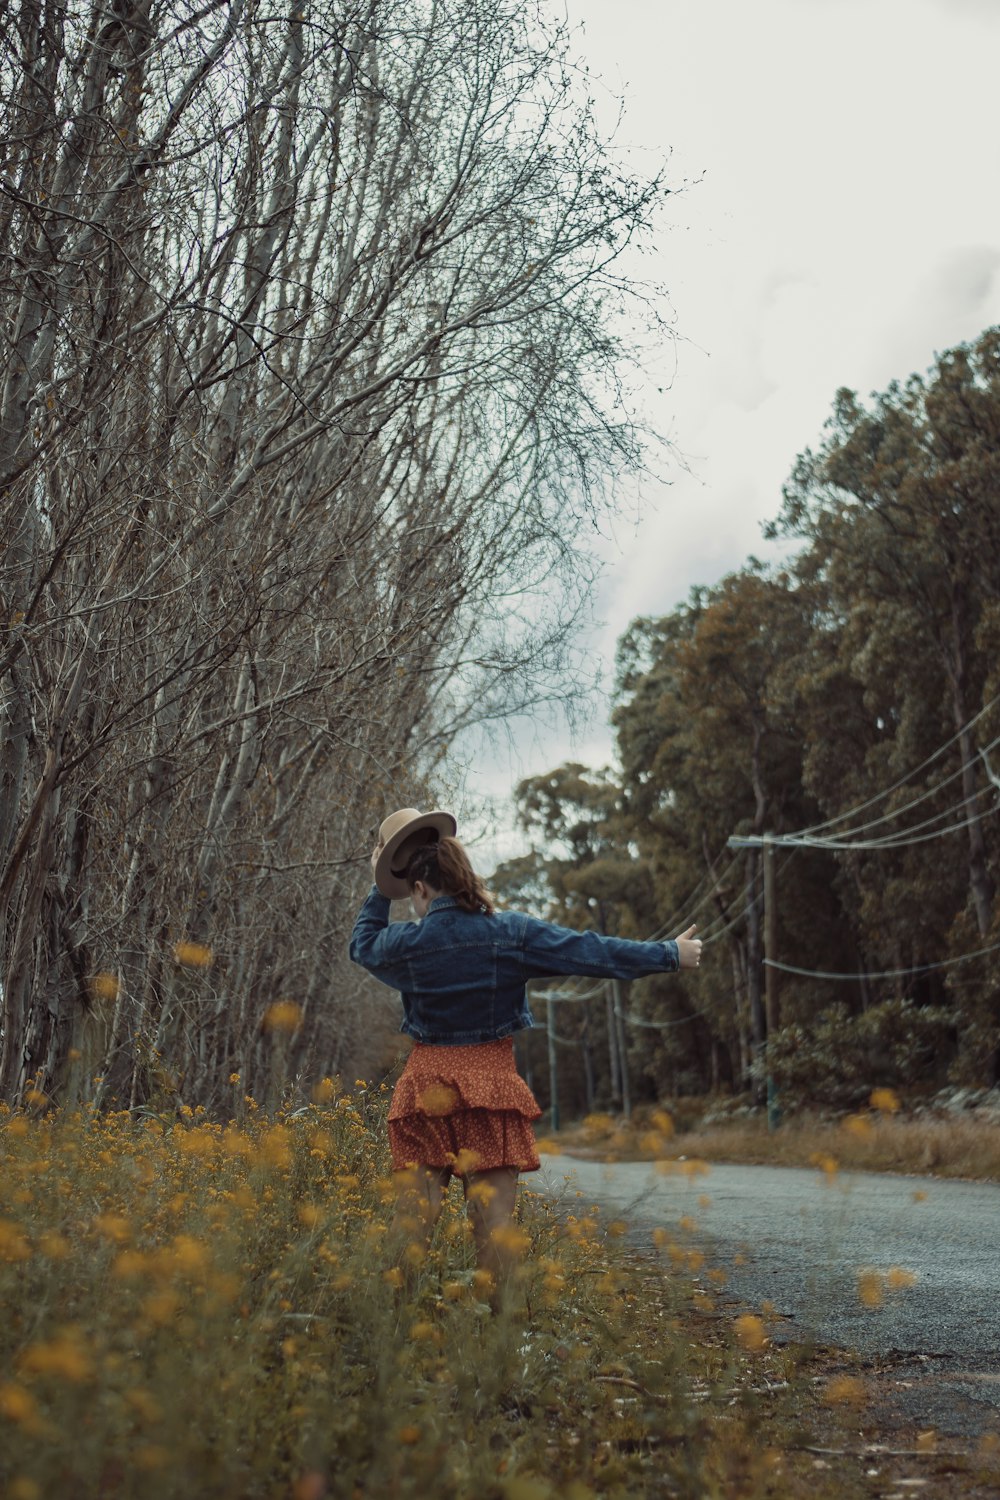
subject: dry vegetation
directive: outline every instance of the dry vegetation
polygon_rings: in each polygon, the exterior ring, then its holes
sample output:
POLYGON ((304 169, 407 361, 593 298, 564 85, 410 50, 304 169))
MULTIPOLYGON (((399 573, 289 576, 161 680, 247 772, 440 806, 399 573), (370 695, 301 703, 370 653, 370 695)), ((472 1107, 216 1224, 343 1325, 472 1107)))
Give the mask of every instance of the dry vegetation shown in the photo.
POLYGON ((324 1085, 310 1107, 268 1119, 232 1082, 245 1118, 219 1125, 197 1110, 175 1117, 50 1111, 39 1095, 28 1111, 0 1116, 0 1294, 11 1311, 0 1334, 0 1483, 10 1500, 38 1500, 50 1494, 120 1497, 291 1496, 296 1500, 377 1495, 586 1500, 587 1496, 848 1496, 870 1492, 856 1458, 816 1457, 815 1445, 857 1449, 838 1429, 844 1417, 856 1429, 863 1388, 833 1378, 769 1341, 766 1310, 739 1313, 721 1300, 724 1277, 685 1241, 682 1223, 657 1232, 659 1259, 639 1259, 624 1247, 623 1229, 575 1198, 555 1205, 525 1193, 519 1233, 527 1246, 508 1313, 493 1318, 482 1300, 457 1192, 411 1293, 402 1290, 386 1244, 388 1178, 383 1146, 384 1090, 324 1085))
MULTIPOLYGON (((763 1116, 701 1126, 693 1115, 691 1125, 672 1131, 674 1155, 691 1159, 797 1166, 836 1167, 847 1170, 925 1174, 1000 1182, 1000 1124, 993 1115, 902 1116, 896 1096, 890 1090, 875 1090, 871 1107, 836 1120, 806 1112, 790 1117, 772 1132, 763 1116)), ((632 1160, 655 1154, 648 1113, 639 1110, 631 1122, 597 1114, 551 1138, 552 1150, 600 1156, 610 1160, 632 1160)), ((663 1110, 651 1118, 665 1118, 663 1110)))

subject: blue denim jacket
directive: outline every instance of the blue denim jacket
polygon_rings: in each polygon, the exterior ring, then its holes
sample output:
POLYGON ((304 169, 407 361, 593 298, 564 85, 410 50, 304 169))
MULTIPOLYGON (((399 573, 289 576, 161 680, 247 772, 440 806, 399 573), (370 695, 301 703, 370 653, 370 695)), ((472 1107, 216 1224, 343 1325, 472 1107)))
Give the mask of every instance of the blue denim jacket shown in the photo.
POLYGON ((676 942, 640 942, 559 927, 517 912, 501 911, 491 916, 466 912, 449 895, 435 898, 422 921, 389 922, 390 902, 374 886, 359 914, 350 941, 350 957, 378 979, 401 993, 405 1016, 400 1029, 418 1041, 438 1045, 467 1045, 505 1037, 535 1024, 524 990, 527 980, 575 975, 627 979, 679 969, 679 956, 676 942))

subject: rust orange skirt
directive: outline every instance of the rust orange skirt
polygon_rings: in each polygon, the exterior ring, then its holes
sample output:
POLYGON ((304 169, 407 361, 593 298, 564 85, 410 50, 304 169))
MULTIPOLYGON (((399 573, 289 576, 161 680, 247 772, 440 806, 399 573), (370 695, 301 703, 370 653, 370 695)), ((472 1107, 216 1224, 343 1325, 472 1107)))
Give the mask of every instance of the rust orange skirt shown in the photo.
POLYGON ((451 1169, 460 1175, 506 1167, 528 1172, 540 1168, 532 1124, 542 1113, 531 1091, 516 1070, 512 1038, 472 1045, 454 1046, 414 1045, 393 1094, 388 1119, 389 1139, 395 1171, 414 1165, 451 1169))

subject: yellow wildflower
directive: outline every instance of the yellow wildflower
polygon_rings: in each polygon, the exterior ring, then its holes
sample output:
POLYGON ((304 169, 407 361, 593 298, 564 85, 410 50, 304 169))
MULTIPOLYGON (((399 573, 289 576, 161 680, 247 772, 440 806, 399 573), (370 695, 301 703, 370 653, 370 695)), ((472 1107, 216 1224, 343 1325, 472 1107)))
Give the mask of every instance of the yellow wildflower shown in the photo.
POLYGON ((51 1375, 79 1383, 89 1380, 93 1374, 93 1362, 77 1338, 69 1334, 62 1334, 51 1340, 39 1342, 26 1348, 18 1359, 18 1367, 28 1375, 51 1375))
POLYGON ((459 1177, 466 1176, 477 1169, 480 1161, 480 1153, 470 1148, 462 1148, 456 1156, 454 1164, 454 1171, 459 1177))
POLYGON ((303 1012, 298 1004, 288 999, 280 999, 269 1006, 262 1019, 262 1029, 269 1032, 294 1033, 301 1023, 303 1012))
POLYGON ((901 1106, 899 1098, 895 1091, 889 1088, 877 1088, 870 1094, 870 1103, 872 1108, 883 1113, 895 1113, 899 1111, 901 1106))
POLYGON ((494 1242, 510 1255, 523 1255, 530 1246, 530 1237, 524 1230, 512 1224, 497 1227, 492 1232, 491 1238, 494 1242))
POLYGON ((872 1309, 880 1307, 884 1300, 884 1288, 882 1276, 878 1271, 867 1269, 858 1273, 857 1281, 858 1297, 863 1306, 872 1309))
POLYGON ((293 1484, 292 1500, 322 1500, 327 1493, 327 1483, 324 1475, 318 1471, 312 1470, 301 1475, 293 1484))
POLYGON ((125 1280, 135 1279, 150 1269, 150 1262, 148 1257, 139 1251, 129 1250, 123 1250, 115 1259, 111 1267, 112 1275, 125 1280))
POLYGON ((828 1405, 844 1405, 856 1408, 862 1406, 865 1402, 867 1393, 863 1381, 856 1377, 848 1375, 836 1375, 829 1380, 824 1388, 823 1398, 828 1405))
POLYGON ((42 1490, 37 1481, 28 1476, 17 1476, 11 1480, 6 1492, 7 1500, 42 1500, 42 1490))
POLYGON ((10 1262, 21 1261, 31 1258, 31 1248, 29 1243, 19 1226, 11 1221, 0 1219, 0 1260, 10 1262))
POLYGON ((449 1114, 456 1106, 459 1101, 459 1097, 456 1091, 445 1085, 436 1083, 428 1086, 419 1097, 419 1105, 423 1112, 430 1116, 443 1116, 449 1114))
POLYGON ((69 1242, 59 1231, 44 1231, 40 1237, 38 1243, 39 1250, 46 1258, 56 1261, 64 1259, 71 1253, 71 1247, 69 1242))
POLYGON ((761 1318, 752 1314, 744 1314, 735 1320, 735 1328, 736 1336, 743 1348, 751 1352, 756 1352, 763 1348, 767 1341, 765 1326, 761 1318))
POLYGON ((828 1182, 835 1178, 838 1172, 838 1164, 836 1158, 828 1153, 814 1152, 809 1157, 810 1164, 816 1167, 824 1173, 828 1182))
POLYGON ((0 1383, 0 1416, 22 1425, 31 1425, 37 1415, 37 1407, 34 1396, 22 1386, 13 1382, 0 1383))
POLYGON ((127 1243, 131 1236, 131 1227, 128 1220, 122 1215, 107 1213, 98 1216, 93 1222, 93 1228, 99 1235, 117 1244, 127 1243))
POLYGON ((175 1236, 167 1252, 167 1258, 176 1270, 185 1275, 196 1276, 206 1268, 209 1260, 209 1252, 206 1246, 190 1235, 182 1234, 175 1236))
POLYGON ((150 1423, 157 1422, 162 1419, 162 1409, 153 1395, 141 1386, 126 1391, 124 1399, 141 1420, 150 1423))
POLYGON ((173 954, 176 962, 181 966, 196 968, 208 968, 214 963, 214 952, 210 946, 200 943, 189 941, 179 941, 174 945, 173 954))
POLYGON ((171 1322, 180 1305, 180 1298, 174 1291, 162 1291, 150 1295, 143 1301, 143 1311, 148 1319, 157 1326, 164 1326, 171 1322))
POLYGON ((166 1468, 171 1460, 171 1453, 165 1446, 157 1444, 146 1444, 137 1448, 134 1453, 134 1462, 139 1470, 148 1471, 166 1468))

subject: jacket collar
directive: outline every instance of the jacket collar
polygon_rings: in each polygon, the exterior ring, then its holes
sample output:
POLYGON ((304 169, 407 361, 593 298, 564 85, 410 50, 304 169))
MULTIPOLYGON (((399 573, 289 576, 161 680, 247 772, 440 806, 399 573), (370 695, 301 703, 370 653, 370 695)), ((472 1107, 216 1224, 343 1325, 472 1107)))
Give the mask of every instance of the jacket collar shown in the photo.
POLYGON ((437 911, 442 911, 459 907, 455 897, 448 895, 442 895, 437 897, 432 901, 425 914, 425 916, 437 911))

